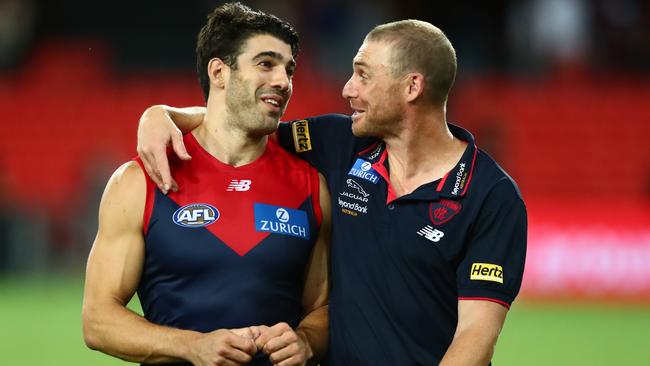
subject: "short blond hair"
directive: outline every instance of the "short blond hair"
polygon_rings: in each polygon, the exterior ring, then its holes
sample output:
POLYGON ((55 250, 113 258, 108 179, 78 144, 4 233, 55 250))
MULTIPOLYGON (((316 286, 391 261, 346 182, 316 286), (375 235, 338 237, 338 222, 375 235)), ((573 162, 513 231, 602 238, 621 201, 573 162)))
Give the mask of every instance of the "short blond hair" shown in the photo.
POLYGON ((444 105, 455 79, 457 67, 456 53, 450 41, 440 29, 427 22, 410 19, 383 24, 375 27, 366 37, 366 41, 381 41, 392 44, 390 66, 393 76, 399 77, 411 72, 419 72, 423 74, 425 79, 425 94, 433 103, 444 105))

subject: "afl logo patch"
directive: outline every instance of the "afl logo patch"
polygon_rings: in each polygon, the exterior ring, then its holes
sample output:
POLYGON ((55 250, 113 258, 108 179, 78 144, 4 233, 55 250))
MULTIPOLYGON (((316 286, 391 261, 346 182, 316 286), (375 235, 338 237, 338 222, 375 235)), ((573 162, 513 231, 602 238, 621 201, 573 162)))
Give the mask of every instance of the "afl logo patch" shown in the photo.
POLYGON ((439 226, 444 224, 453 218, 457 214, 461 211, 462 205, 455 201, 443 199, 437 202, 432 202, 429 207, 429 215, 431 220, 434 225, 439 226))
POLYGON ((180 226, 187 227, 203 227, 211 224, 215 222, 219 219, 220 215, 219 211, 212 205, 201 203, 196 203, 184 206, 180 208, 174 213, 173 218, 174 223, 180 226))

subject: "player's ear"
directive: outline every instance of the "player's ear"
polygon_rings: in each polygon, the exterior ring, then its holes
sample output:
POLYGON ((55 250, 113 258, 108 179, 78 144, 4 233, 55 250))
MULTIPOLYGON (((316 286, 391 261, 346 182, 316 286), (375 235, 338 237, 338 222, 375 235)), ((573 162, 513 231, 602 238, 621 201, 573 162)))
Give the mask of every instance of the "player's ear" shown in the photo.
POLYGON ((425 82, 424 77, 421 73, 410 73, 406 75, 405 84, 405 96, 407 102, 411 102, 415 100, 424 93, 425 82))
POLYGON ((211 84, 220 89, 224 88, 229 74, 230 68, 221 59, 217 58, 212 58, 208 64, 207 70, 210 81, 211 84))

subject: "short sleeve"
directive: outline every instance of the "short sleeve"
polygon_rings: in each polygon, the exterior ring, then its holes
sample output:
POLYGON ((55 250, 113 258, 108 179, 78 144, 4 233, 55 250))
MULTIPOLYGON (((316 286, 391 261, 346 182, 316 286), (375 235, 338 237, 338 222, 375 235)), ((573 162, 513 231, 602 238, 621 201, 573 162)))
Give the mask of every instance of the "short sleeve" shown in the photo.
POLYGON ((492 301, 499 303, 509 308, 519 291, 522 281, 526 253, 527 231, 527 217, 525 205, 514 183, 508 178, 503 178, 491 189, 485 199, 475 223, 470 231, 465 255, 457 269, 457 283, 459 300, 474 299, 492 301))
POLYGON ((352 122, 349 116, 337 114, 329 114, 306 119, 280 123, 278 130, 278 141, 283 148, 311 164, 325 174, 347 164, 346 160, 352 155, 355 148, 362 140, 355 137, 352 133, 351 126, 352 122))

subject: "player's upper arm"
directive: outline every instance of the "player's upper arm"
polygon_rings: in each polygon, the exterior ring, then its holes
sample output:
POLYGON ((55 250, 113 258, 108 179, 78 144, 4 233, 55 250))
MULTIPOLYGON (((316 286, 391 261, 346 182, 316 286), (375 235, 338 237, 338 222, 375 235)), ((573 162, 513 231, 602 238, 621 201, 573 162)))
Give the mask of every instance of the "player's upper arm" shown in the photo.
POLYGON ((146 186, 144 174, 136 162, 131 161, 118 168, 109 181, 102 197, 99 212, 99 228, 87 264, 84 297, 84 313, 94 310, 106 303, 118 303, 125 305, 135 293, 140 276, 144 257, 143 220, 143 213, 146 195, 146 186))
POLYGON ((308 312, 324 305, 328 304, 329 276, 328 272, 329 266, 329 252, 331 217, 331 204, 329 191, 324 177, 319 172, 319 201, 322 214, 322 218, 318 236, 311 255, 306 279, 304 288, 303 303, 303 308, 308 312))
POLYGON ((475 300, 459 300, 458 305, 458 322, 456 332, 457 335, 462 333, 471 329, 479 332, 487 338, 492 336, 495 341, 499 334, 505 320, 508 309, 500 304, 491 301, 475 300))

